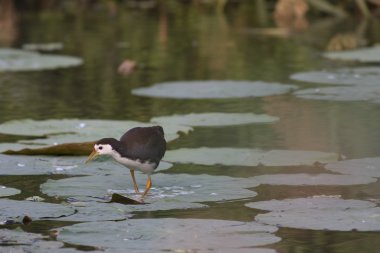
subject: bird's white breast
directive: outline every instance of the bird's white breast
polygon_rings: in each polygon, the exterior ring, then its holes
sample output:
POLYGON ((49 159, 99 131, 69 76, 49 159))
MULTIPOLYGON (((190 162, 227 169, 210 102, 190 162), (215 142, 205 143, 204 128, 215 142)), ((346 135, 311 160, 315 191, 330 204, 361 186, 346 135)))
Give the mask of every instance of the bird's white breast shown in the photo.
POLYGON ((126 158, 121 156, 116 152, 115 151, 112 155, 114 159, 118 162, 122 164, 128 168, 132 170, 137 170, 142 172, 146 174, 152 174, 157 165, 153 162, 143 162, 139 160, 134 160, 126 158))

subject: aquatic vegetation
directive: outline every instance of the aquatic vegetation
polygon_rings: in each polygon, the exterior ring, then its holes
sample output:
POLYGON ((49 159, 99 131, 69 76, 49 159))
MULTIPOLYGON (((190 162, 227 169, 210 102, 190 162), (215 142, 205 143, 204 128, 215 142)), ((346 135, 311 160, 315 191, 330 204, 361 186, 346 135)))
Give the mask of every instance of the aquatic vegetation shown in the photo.
POLYGON ((185 81, 175 82, 159 83, 149 87, 139 88, 132 90, 132 94, 140 96, 156 97, 180 99, 224 99, 254 97, 262 97, 283 94, 298 88, 297 86, 277 83, 268 83, 260 81, 253 82, 251 81, 222 81, 214 80, 212 81, 185 81))
POLYGON ((66 56, 46 54, 40 54, 36 52, 29 51, 16 49, 4 48, 0 48, 0 71, 37 71, 53 69, 62 68, 72 67, 81 65, 84 61, 80 58, 71 56, 66 56))

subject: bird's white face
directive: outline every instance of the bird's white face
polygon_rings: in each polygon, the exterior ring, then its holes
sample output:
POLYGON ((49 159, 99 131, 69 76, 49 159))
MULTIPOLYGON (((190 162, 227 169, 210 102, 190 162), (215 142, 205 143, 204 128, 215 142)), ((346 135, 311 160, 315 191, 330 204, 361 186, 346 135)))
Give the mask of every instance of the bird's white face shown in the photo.
POLYGON ((91 153, 86 161, 86 163, 92 160, 96 157, 100 155, 113 155, 114 151, 112 148, 113 147, 109 144, 95 144, 92 153, 91 153))
POLYGON ((113 151, 112 147, 110 146, 112 145, 106 144, 95 144, 94 147, 94 152, 95 150, 98 155, 112 155, 113 151))

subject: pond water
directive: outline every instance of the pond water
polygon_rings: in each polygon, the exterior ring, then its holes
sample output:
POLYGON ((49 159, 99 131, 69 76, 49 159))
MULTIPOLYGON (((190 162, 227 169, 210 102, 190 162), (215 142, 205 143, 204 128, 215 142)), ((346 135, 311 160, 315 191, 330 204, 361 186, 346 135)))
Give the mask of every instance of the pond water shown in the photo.
MULTIPOLYGON (((336 20, 328 18, 309 21, 308 27, 301 31, 281 29, 280 36, 260 30, 276 25, 260 1, 232 4, 223 13, 210 6, 199 6, 179 1, 163 1, 157 5, 132 8, 129 4, 97 2, 85 5, 67 1, 61 4, 28 9, 23 6, 9 6, 7 18, 1 20, 9 36, 0 37, 1 48, 21 48, 26 44, 54 43, 58 50, 49 52, 39 50, 42 55, 75 56, 57 64, 57 69, 48 69, 34 62, 36 70, 11 71, 3 69, 9 56, 0 55, 0 150, 42 146, 75 141, 90 141, 108 134, 117 137, 130 127, 157 122, 163 125, 170 140, 164 165, 152 178, 154 187, 145 205, 131 206, 105 202, 103 197, 112 191, 130 194, 133 188, 128 171, 109 161, 84 165, 85 157, 45 156, 14 156, 0 155, 0 188, 1 248, 23 252, 97 251, 122 252, 126 249, 137 252, 311 252, 378 252, 380 235, 380 183, 376 181, 380 174, 380 60, 371 52, 371 61, 361 60, 369 55, 351 56, 362 61, 334 60, 335 55, 323 56, 323 50, 331 37, 341 31, 354 33, 365 26, 365 37, 369 46, 380 42, 380 20, 362 21, 336 20), (119 73, 118 68, 126 59, 131 73, 119 73), (40 203, 24 200, 34 195, 44 199, 40 203), (32 222, 20 222, 25 215, 32 218, 32 222)), ((140 185, 145 184, 146 176, 137 174, 140 185)))

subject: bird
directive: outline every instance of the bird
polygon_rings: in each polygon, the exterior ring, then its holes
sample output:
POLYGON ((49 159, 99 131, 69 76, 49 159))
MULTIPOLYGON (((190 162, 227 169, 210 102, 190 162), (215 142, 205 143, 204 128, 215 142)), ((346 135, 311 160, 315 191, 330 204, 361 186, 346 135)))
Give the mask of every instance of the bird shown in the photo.
POLYGON ((134 185, 135 193, 139 193, 138 185, 137 185, 135 177, 135 169, 148 175, 148 178, 145 189, 141 197, 142 200, 148 193, 152 185, 151 175, 158 166, 166 151, 166 141, 164 135, 164 129, 160 126, 151 126, 149 127, 136 127, 129 130, 118 140, 114 138, 103 138, 97 141, 94 145, 93 150, 86 161, 87 163, 96 157, 102 155, 110 156, 119 163, 125 166, 129 169, 134 185))

